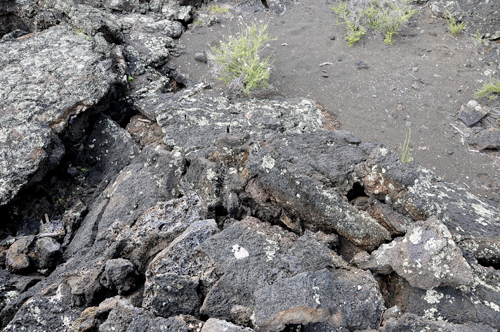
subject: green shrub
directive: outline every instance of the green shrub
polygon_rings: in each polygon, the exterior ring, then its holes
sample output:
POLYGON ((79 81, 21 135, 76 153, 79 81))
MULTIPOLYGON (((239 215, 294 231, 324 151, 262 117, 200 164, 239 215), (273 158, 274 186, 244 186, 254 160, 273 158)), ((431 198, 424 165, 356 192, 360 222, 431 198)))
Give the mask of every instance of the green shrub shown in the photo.
POLYGON ((268 87, 269 74, 270 70, 270 56, 265 58, 261 58, 262 51, 265 47, 265 43, 274 39, 269 37, 267 30, 267 24, 261 25, 253 23, 243 27, 237 36, 231 36, 226 38, 226 42, 221 43, 219 47, 212 47, 213 54, 209 56, 211 61, 214 66, 214 73, 216 78, 225 82, 231 88, 241 89, 243 92, 248 93, 254 89, 260 89, 268 87))
POLYGON ((350 47, 361 38, 360 37, 366 33, 366 28, 379 32, 385 36, 384 41, 388 44, 392 44, 392 37, 398 33, 401 29, 416 12, 410 5, 411 0, 375 0, 371 1, 365 0, 352 0, 349 2, 346 0, 341 0, 340 4, 331 8, 346 24, 347 35, 346 39, 350 47))
POLYGON ((490 82, 483 85, 482 89, 479 90, 474 93, 474 98, 480 98, 488 96, 489 100, 496 99, 498 94, 500 94, 500 81, 496 80, 494 80, 490 78, 490 82))
POLYGON ((448 24, 450 32, 452 35, 459 36, 460 32, 465 28, 465 24, 463 23, 458 23, 452 14, 447 10, 446 11, 446 15, 448 20, 448 24))

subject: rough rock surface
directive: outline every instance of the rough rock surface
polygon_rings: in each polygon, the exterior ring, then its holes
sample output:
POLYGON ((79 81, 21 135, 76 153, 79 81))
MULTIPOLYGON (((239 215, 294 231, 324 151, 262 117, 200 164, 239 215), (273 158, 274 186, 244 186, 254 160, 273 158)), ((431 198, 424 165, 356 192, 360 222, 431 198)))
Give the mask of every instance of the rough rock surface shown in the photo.
POLYGON ((461 251, 453 241, 450 233, 444 224, 433 217, 425 221, 419 221, 414 224, 414 228, 407 232, 404 237, 396 239, 390 243, 381 245, 378 249, 372 252, 370 260, 366 262, 360 262, 359 266, 370 269, 376 272, 388 274, 394 271, 409 282, 411 286, 429 290, 439 286, 450 286, 454 287, 465 286, 472 286, 473 278, 470 266, 462 255, 461 251))
MULTIPOLYGON (((0 327, 7 331, 121 331, 125 332, 168 331, 322 331, 351 332, 440 330, 445 331, 491 331, 500 329, 500 247, 499 204, 473 196, 457 185, 447 183, 415 164, 399 162, 398 156, 377 143, 364 143, 353 133, 331 130, 333 121, 321 106, 306 98, 243 99, 211 90, 206 84, 193 81, 170 64, 169 57, 182 55, 185 49, 175 40, 195 18, 205 25, 216 21, 210 13, 193 17, 194 8, 203 4, 197 0, 80 0, 53 0, 47 1, 15 0, 0 3, 0 157, 0 204, 10 215, 24 216, 24 210, 37 211, 18 224, 0 225, 0 327), (57 194, 80 190, 75 200, 46 199, 42 205, 34 195, 44 195, 47 187, 61 187, 57 194)), ((484 125, 494 113, 469 102, 460 117, 477 135, 468 140, 482 150, 494 150, 495 132, 484 125)), ((237 6, 245 12, 267 7, 279 14, 294 4, 289 1, 241 1, 237 6)), ((484 10, 486 3, 476 1, 475 12, 484 10)), ((445 3, 450 9, 462 0, 445 3)), ((436 8, 442 1, 434 0, 430 4, 436 8)))
POLYGON ((107 93, 115 82, 116 76, 112 69, 113 60, 102 56, 95 48, 93 43, 80 35, 67 26, 59 26, 15 40, 0 43, 0 205, 5 204, 14 197, 19 190, 30 181, 39 181, 46 172, 58 164, 65 152, 64 146, 58 136, 74 118, 99 102, 107 93))
POLYGON ((483 36, 487 38, 494 39, 500 38, 500 14, 498 6, 495 2, 486 0, 454 0, 450 1, 440 0, 430 0, 430 3, 432 11, 446 18, 447 9, 458 21, 467 23, 467 28, 474 32, 477 31, 483 36))

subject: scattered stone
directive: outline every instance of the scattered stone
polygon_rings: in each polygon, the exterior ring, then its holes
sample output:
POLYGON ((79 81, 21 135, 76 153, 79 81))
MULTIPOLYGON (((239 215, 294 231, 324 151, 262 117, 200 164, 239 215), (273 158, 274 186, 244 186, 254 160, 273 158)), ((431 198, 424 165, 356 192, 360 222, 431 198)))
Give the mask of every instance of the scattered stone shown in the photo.
POLYGON ((500 150, 500 130, 496 128, 491 128, 487 130, 483 130, 473 137, 469 139, 469 144, 475 147, 481 151, 487 150, 498 151, 500 150))
POLYGON ((454 150, 452 149, 447 149, 447 153, 450 155, 454 154, 454 150))
POLYGON ((194 55, 194 59, 199 62, 207 63, 208 61, 208 59, 205 53, 203 52, 199 52, 194 55))
POLYGON ((329 35, 328 37, 330 40, 334 40, 337 38, 333 35, 329 35))
POLYGON ((357 68, 360 69, 369 69, 369 68, 368 64, 367 64, 362 61, 357 61, 356 64, 357 68))
POLYGON ((35 264, 38 269, 42 270, 55 268, 59 263, 62 258, 62 252, 61 245, 54 239, 50 237, 42 237, 44 238, 37 239, 35 243, 34 252, 36 256, 36 260, 35 264))
POLYGON ((419 71, 418 70, 418 67, 414 67, 411 69, 415 72, 419 71))
POLYGON ((475 101, 471 100, 466 106, 462 104, 461 109, 457 117, 464 122, 467 127, 472 127, 480 121, 490 113, 486 110, 480 105, 475 101))

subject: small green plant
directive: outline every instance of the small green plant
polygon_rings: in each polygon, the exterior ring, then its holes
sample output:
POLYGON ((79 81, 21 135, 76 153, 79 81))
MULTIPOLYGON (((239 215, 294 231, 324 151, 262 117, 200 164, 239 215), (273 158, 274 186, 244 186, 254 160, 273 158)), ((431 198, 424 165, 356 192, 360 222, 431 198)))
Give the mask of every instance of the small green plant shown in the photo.
POLYGON ((448 24, 449 28, 451 34, 455 36, 459 36, 460 32, 465 28, 465 24, 463 23, 458 23, 453 15, 447 10, 446 11, 446 16, 448 20, 448 24))
POLYGON ((411 127, 409 127, 409 131, 406 135, 402 151, 401 162, 406 163, 410 162, 412 159, 411 155, 410 154, 409 144, 411 139, 411 127))
POLYGON ((481 34, 478 29, 475 37, 474 38, 476 46, 483 45, 485 44, 485 40, 483 39, 481 34))
POLYGON ((63 199, 61 198, 59 198, 58 201, 60 203, 62 203, 63 199))
POLYGON ((216 4, 212 4, 211 6, 207 7, 209 12, 213 15, 218 14, 223 14, 229 12, 229 9, 225 7, 222 7, 216 4))
POLYGON ((197 26, 201 26, 202 24, 202 22, 196 19, 194 19, 193 24, 197 26))
POLYGON ((374 31, 378 31, 385 36, 384 41, 390 45, 394 42, 392 39, 394 35, 398 34, 401 29, 416 12, 410 5, 411 0, 352 0, 348 3, 347 0, 341 0, 338 6, 333 6, 332 10, 338 15, 337 22, 339 17, 343 19, 346 25, 347 34, 346 39, 350 47, 362 37, 368 28, 374 31))
POLYGON ((81 172, 85 172, 86 170, 86 168, 81 168, 81 172))
POLYGON ((488 96, 490 100, 496 99, 498 97, 496 96, 500 94, 500 81, 496 80, 494 80, 490 77, 490 82, 483 85, 482 89, 478 90, 474 93, 474 98, 480 98, 488 96))
POLYGON ((254 23, 243 27, 237 36, 232 36, 225 38, 227 42, 221 42, 220 46, 212 48, 213 54, 208 55, 214 67, 214 73, 216 78, 225 82, 231 88, 237 88, 248 94, 252 89, 259 89, 268 87, 269 74, 270 70, 270 56, 261 59, 261 54, 267 42, 275 40, 269 36, 267 29, 267 24, 261 25, 254 23))
POLYGON ((128 78, 128 82, 132 82, 133 81, 133 77, 132 76, 128 76, 127 80, 128 78))

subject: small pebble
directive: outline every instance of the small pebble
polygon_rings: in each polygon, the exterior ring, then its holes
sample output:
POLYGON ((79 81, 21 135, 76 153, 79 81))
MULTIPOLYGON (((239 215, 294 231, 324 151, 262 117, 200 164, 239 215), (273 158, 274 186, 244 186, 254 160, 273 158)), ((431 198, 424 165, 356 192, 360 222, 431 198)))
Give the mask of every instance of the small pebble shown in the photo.
POLYGON ((469 138, 470 136, 470 134, 469 133, 465 133, 464 136, 465 138, 469 138))
POLYGON ((357 61, 356 64, 358 69, 367 69, 369 68, 368 64, 367 64, 362 61, 357 61))
POLYGON ((446 151, 448 152, 447 153, 450 155, 452 155, 454 152, 454 150, 450 149, 446 151))
POLYGON ((372 95, 373 98, 377 98, 379 96, 376 95, 372 95))
POLYGON ((327 37, 331 40, 335 40, 337 38, 333 35, 331 35, 327 37))
POLYGON ((418 67, 414 67, 411 69, 415 72, 419 71, 418 70, 418 67))
POLYGON ((205 63, 207 63, 208 60, 207 57, 204 52, 199 52, 194 55, 194 59, 197 61, 205 63))
POLYGON ((327 74, 323 73, 322 72, 322 77, 328 78, 329 76, 327 74))
POLYGON ((342 58, 337 58, 339 59, 336 61, 340 62, 344 60, 342 58))
POLYGON ((425 146, 420 149, 424 151, 427 150, 427 147, 425 146))
POLYGON ((406 123, 407 128, 408 126, 409 128, 412 124, 412 122, 408 121, 406 123))

